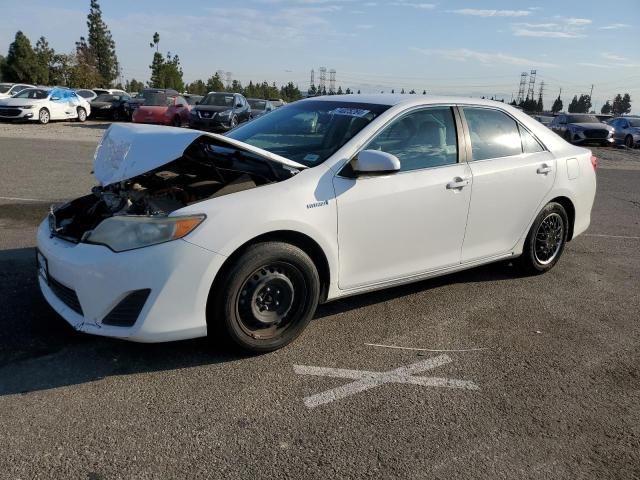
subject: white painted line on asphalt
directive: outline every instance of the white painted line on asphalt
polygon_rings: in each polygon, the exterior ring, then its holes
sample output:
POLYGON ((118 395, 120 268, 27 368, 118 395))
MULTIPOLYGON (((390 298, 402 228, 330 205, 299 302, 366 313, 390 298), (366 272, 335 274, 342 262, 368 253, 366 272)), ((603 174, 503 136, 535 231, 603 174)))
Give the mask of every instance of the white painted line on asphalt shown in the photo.
POLYGON ((20 201, 33 202, 38 202, 47 203, 51 202, 51 200, 41 199, 21 198, 15 197, 8 197, 0 196, 0 200, 20 201))
POLYGON ((294 365, 294 373, 303 375, 323 376, 337 378, 346 378, 355 380, 354 382, 313 395, 304 398, 304 403, 309 409, 362 392, 387 383, 400 383, 431 387, 457 388, 471 390, 480 390, 474 382, 436 377, 415 377, 411 375, 430 370, 451 362, 453 360, 447 355, 440 355, 410 365, 383 372, 367 371, 299 365, 294 365))
POLYGON ((584 234, 585 236, 594 237, 610 238, 623 239, 640 239, 640 236, 622 236, 616 235, 596 234, 584 234))
POLYGON ((461 349, 433 349, 419 348, 388 345, 376 344, 366 343, 363 345, 382 348, 396 349, 417 351, 436 352, 466 352, 487 350, 490 348, 486 347, 477 348, 461 349))

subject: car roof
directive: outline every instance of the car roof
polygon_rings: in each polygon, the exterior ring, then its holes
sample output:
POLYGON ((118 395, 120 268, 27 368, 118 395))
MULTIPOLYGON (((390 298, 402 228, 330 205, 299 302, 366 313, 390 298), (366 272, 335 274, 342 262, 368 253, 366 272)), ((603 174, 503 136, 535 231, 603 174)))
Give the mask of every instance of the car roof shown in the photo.
POLYGON ((344 95, 326 95, 313 97, 309 97, 300 101, 304 102, 311 101, 338 101, 392 106, 404 104, 408 105, 413 104, 423 105, 424 104, 439 104, 443 103, 460 104, 469 104, 485 106, 509 106, 506 103, 490 100, 466 97, 425 95, 419 94, 346 94, 344 95))

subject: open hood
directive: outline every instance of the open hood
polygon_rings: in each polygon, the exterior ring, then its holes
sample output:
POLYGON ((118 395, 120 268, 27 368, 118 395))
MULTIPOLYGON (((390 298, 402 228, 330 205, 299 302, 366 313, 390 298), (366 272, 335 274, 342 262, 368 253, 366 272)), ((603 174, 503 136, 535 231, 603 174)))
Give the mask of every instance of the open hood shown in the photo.
POLYGON ((249 152, 270 161, 298 169, 308 168, 306 166, 259 148, 219 135, 195 130, 151 125, 133 124, 112 124, 106 132, 96 150, 94 158, 94 174, 99 183, 104 186, 123 181, 161 167, 181 157, 186 149, 199 138, 204 136, 213 138, 218 145, 249 152))

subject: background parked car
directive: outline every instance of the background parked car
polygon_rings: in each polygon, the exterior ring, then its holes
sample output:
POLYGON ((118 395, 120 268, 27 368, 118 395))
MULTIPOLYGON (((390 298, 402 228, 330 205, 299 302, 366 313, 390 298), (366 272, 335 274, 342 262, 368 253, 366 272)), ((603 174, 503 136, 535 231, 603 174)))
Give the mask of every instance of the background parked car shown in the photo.
POLYGON ((27 88, 35 88, 35 85, 26 84, 4 83, 0 83, 0 98, 9 98, 23 90, 27 88))
POLYGON ((155 98, 155 94, 162 94, 178 96, 179 94, 176 90, 168 89, 156 89, 150 88, 144 90, 136 95, 131 97, 125 104, 125 111, 129 119, 131 120, 133 116, 134 111, 139 107, 144 104, 147 98, 151 99, 155 98))
POLYGON ((269 100, 274 108, 276 109, 281 107, 287 104, 287 102, 282 99, 269 99, 269 100))
POLYGON ((90 102, 98 96, 93 90, 87 89, 76 89, 75 92, 80 96, 90 102))
POLYGON ((549 126, 554 132, 561 136, 567 141, 574 144, 578 144, 597 143, 604 146, 613 144, 613 134, 614 130, 611 126, 604 124, 593 114, 568 114, 562 113, 555 117, 553 121, 549 126))
POLYGON ((251 118, 257 118, 261 116, 274 110, 275 108, 269 100, 252 98, 248 98, 247 101, 249 103, 251 111, 250 114, 251 118))
POLYGON ((189 105, 191 107, 192 107, 200 102, 204 97, 205 96, 200 95, 188 94, 184 94, 183 96, 189 105))
POLYGON ((131 120, 136 123, 146 123, 166 125, 170 125, 178 127, 189 123, 190 108, 187 102, 183 96, 165 92, 155 92, 157 93, 147 94, 144 98, 144 104, 135 109, 131 120))
POLYGON ((126 103, 131 98, 127 95, 121 95, 101 94, 91 101, 92 117, 101 118, 108 118, 116 121, 127 118, 127 115, 124 107, 126 103))
POLYGON ((250 119, 251 109, 248 102, 243 95, 235 93, 221 93, 211 92, 204 97, 199 105, 194 106, 191 111, 190 122, 190 127, 202 130, 221 131, 227 131, 250 119))
POLYGON ((112 89, 94 88, 93 91, 94 92, 98 95, 104 94, 121 95, 129 95, 128 93, 123 90, 119 89, 112 89))
POLYGON ((640 145, 640 117, 620 117, 614 119, 609 122, 609 125, 614 128, 614 132, 613 137, 616 144, 623 144, 630 149, 640 145))
POLYGON ((533 118, 538 121, 544 125, 548 127, 551 124, 554 119, 554 117, 550 115, 533 115, 533 118))
POLYGON ((52 88, 47 87, 43 88, 27 88, 10 98, 0 100, 0 118, 10 120, 17 120, 38 121, 42 124, 47 124, 52 120, 78 119, 81 123, 85 121, 91 111, 90 104, 72 90, 66 88, 56 87, 52 88))

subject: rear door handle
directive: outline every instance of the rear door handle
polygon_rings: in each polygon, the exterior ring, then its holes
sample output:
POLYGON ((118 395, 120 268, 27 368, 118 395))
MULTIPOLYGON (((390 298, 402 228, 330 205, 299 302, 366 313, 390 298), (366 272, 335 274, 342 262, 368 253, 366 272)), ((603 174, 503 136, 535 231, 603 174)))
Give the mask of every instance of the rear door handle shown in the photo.
POLYGON ((453 179, 453 181, 446 184, 446 188, 449 189, 461 189, 470 184, 470 178, 465 178, 457 177, 453 179))
POLYGON ((545 175, 551 172, 552 170, 553 169, 549 166, 545 164, 542 165, 542 166, 537 169, 537 174, 541 174, 545 175))

